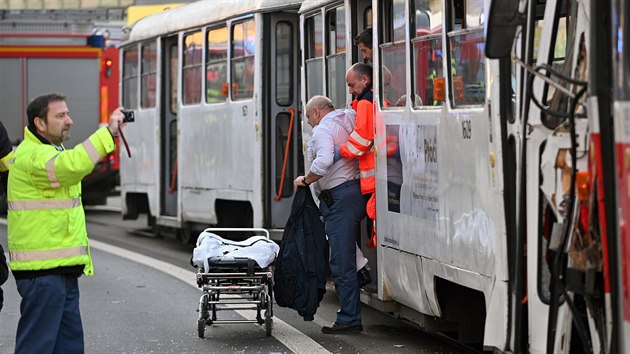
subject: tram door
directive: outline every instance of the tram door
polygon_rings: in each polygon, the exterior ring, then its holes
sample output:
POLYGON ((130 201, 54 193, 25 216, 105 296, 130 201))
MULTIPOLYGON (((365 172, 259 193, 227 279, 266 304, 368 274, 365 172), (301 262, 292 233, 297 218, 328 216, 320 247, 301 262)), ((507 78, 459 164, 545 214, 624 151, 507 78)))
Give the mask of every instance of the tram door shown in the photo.
POLYGON ((264 190, 265 204, 265 224, 271 228, 284 228, 289 215, 294 193, 293 182, 299 171, 303 170, 302 163, 300 128, 300 115, 298 111, 299 94, 298 47, 299 22, 296 14, 266 14, 263 39, 271 38, 270 45, 263 48, 263 68, 271 68, 263 72, 264 92, 269 94, 263 95, 265 113, 263 119, 263 123, 265 131, 265 186, 264 190))
POLYGON ((178 81, 178 43, 177 36, 172 36, 163 39, 162 62, 162 70, 163 74, 162 89, 162 93, 163 101, 161 106, 160 129, 160 159, 161 163, 160 184, 160 191, 161 215, 166 216, 177 216, 178 197, 177 178, 177 137, 178 131, 177 126, 178 122, 177 115, 178 108, 177 99, 178 93, 177 89, 178 81))

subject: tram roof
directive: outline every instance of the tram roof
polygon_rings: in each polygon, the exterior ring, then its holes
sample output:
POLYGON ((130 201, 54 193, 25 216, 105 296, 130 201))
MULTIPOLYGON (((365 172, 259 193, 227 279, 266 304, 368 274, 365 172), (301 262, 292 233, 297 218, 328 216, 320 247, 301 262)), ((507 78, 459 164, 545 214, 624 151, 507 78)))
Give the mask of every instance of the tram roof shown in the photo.
POLYGON ((284 8, 298 7, 302 2, 301 0, 201 0, 179 7, 148 16, 137 21, 133 26, 126 42, 134 42, 154 37, 168 33, 172 33, 191 28, 200 27, 204 25, 252 13, 261 12, 267 12, 284 8))
POLYGON ((317 9, 332 3, 341 2, 338 0, 304 0, 301 5, 299 12, 301 14, 312 10, 317 9))

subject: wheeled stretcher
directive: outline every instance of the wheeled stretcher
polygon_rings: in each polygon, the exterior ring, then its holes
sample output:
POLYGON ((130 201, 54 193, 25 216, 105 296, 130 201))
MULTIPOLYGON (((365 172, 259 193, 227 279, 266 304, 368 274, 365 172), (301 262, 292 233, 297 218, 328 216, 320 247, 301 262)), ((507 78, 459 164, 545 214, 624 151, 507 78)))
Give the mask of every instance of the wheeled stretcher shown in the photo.
POLYGON ((200 234, 193 256, 192 263, 200 268, 196 275, 198 287, 203 291, 199 301, 198 336, 203 339, 206 326, 217 324, 230 324, 251 323, 264 324, 266 335, 271 336, 273 324, 273 273, 270 269, 271 264, 277 255, 279 248, 274 242, 270 240, 268 231, 264 229, 246 228, 209 228, 200 234), (219 319, 218 312, 228 310, 256 310, 256 319, 250 320, 219 319), (266 236, 254 236, 239 242, 222 238, 211 232, 225 232, 227 231, 262 233, 266 236))

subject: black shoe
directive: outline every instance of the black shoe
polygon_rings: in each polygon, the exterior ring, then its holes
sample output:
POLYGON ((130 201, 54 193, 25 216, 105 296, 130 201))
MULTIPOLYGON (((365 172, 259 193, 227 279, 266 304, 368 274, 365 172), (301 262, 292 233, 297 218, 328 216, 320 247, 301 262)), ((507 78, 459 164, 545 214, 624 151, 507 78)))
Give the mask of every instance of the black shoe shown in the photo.
POLYGON ((364 266, 366 267, 361 268, 357 273, 359 285, 361 288, 368 284, 372 283, 372 279, 367 266, 364 266))
POLYGON ((357 334, 362 332, 363 328, 362 324, 352 325, 345 325, 334 322, 331 326, 326 326, 322 327, 322 332, 326 334, 357 334))

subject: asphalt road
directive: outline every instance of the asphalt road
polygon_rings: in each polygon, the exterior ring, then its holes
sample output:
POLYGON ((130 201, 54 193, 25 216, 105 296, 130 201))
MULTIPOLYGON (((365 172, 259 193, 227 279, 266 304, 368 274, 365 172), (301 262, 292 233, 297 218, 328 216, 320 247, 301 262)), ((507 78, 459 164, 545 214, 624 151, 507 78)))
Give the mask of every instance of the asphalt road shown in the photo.
MULTIPOLYGON (((320 306, 314 321, 306 322, 293 310, 274 306, 274 329, 271 337, 266 337, 264 327, 254 324, 216 325, 206 328, 204 339, 198 338, 196 324, 200 292, 195 283, 195 271, 189 264, 193 246, 182 245, 171 239, 154 238, 145 230, 146 220, 122 221, 119 213, 113 211, 87 210, 88 231, 93 242, 92 249, 95 266, 95 276, 80 278, 81 306, 85 337, 86 353, 334 353, 461 353, 459 349, 402 322, 366 306, 362 309, 364 332, 358 335, 328 335, 321 333, 321 326, 333 323, 338 303, 332 285, 320 306)), ((15 331, 19 317, 19 296, 12 277, 3 286, 5 293, 5 303, 0 316, 0 353, 13 353, 15 331)), ((235 319, 254 316, 254 311, 223 311, 219 316, 235 319)), ((6 226, 0 225, 0 242, 6 250, 6 226)))

